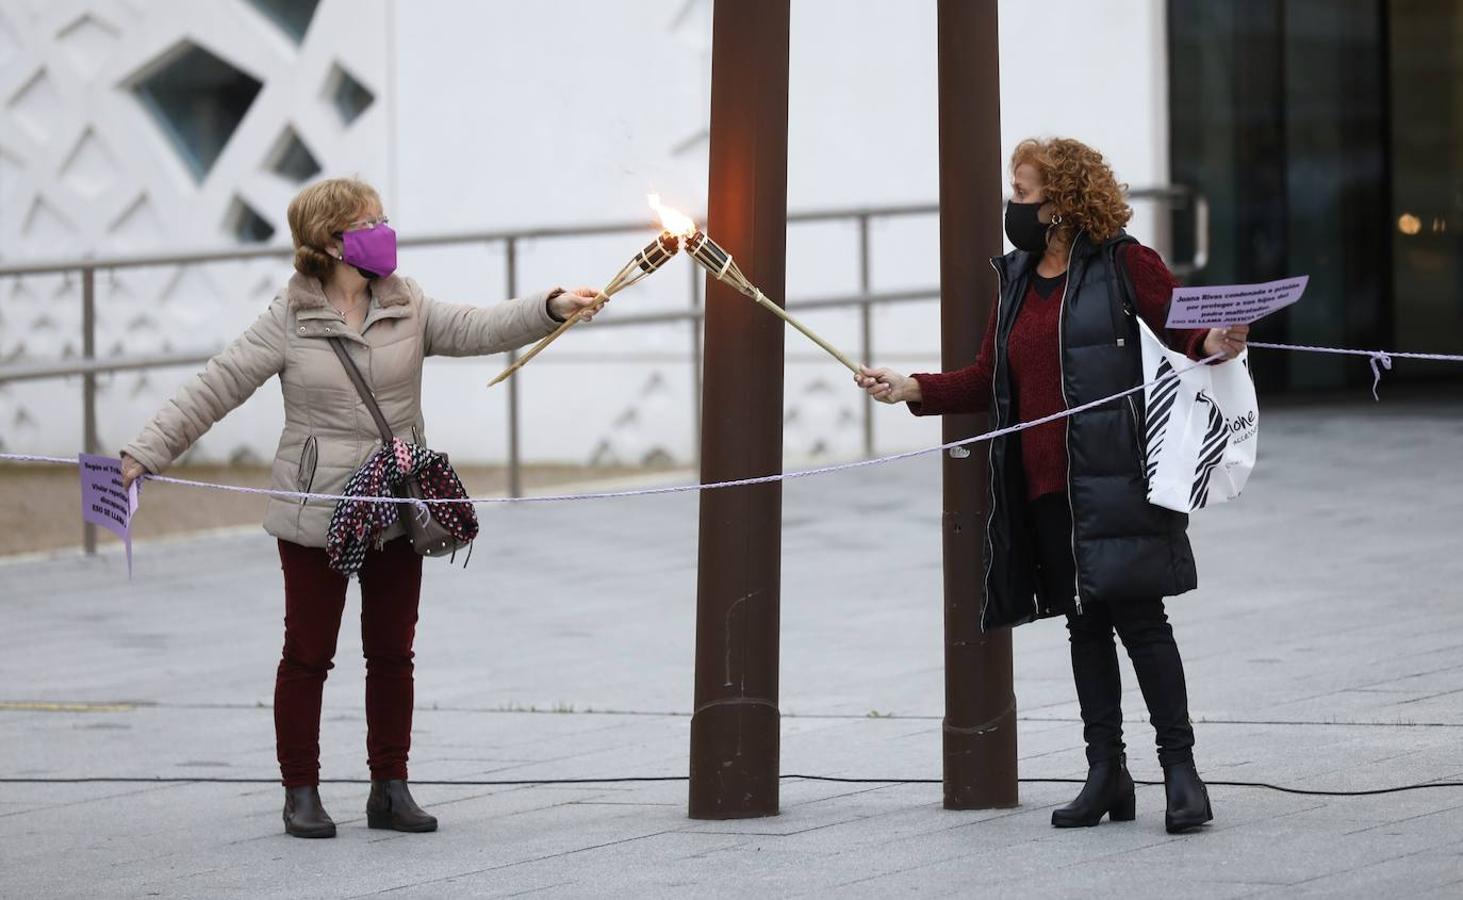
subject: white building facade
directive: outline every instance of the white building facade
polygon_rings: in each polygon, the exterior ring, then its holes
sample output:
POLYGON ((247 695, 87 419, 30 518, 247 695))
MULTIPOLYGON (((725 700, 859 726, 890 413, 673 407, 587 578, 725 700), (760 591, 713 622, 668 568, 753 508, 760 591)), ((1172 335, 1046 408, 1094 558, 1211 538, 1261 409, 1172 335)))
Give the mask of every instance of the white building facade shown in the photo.
MULTIPOLYGON (((574 0, 540 3, 451 0, 0 0, 0 267, 36 260, 288 243, 285 204, 302 184, 325 175, 358 174, 380 187, 394 226, 403 236, 644 220, 650 190, 691 211, 704 209, 709 104, 711 0, 574 0)), ((791 211, 934 203, 938 188, 934 4, 869 0, 796 0, 793 4, 788 193, 791 211)), ((1168 183, 1165 37, 1162 1, 1001 3, 1003 147, 1030 135, 1068 134, 1098 146, 1134 188, 1168 183)), ((695 451, 692 327, 672 323, 632 328, 583 328, 534 362, 520 376, 522 454, 528 462, 688 462, 695 451)), ((258 316, 291 273, 281 259, 104 271, 98 275, 98 356, 218 349, 258 316)), ((788 340, 786 450, 789 462, 861 453, 863 402, 843 369, 791 332, 788 340)), ((431 441, 459 461, 496 462, 505 457, 506 390, 484 386, 504 359, 429 362, 425 390, 431 441)), ((75 276, 0 277, 0 365, 74 357, 80 353, 80 299, 75 276)), ((80 445, 79 384, 76 380, 0 384, 0 450, 73 454, 80 445)), ((861 288, 855 220, 790 226, 787 299, 853 294, 861 288)), ((524 240, 516 247, 518 288, 601 283, 644 242, 634 235, 524 240)), ((400 267, 440 298, 489 304, 503 297, 507 275, 501 242, 403 250, 400 267)), ((877 292, 937 287, 937 217, 930 215, 871 221, 869 286, 877 292)), ((99 429, 103 447, 119 447, 191 372, 175 368, 100 377, 99 429)), ((879 308, 874 314, 874 361, 911 371, 938 368, 938 303, 932 300, 879 308)), ((272 383, 202 439, 189 457, 198 461, 261 461, 271 457, 282 414, 272 383)), ((690 262, 680 260, 617 299, 606 314, 684 310, 692 304, 690 262)), ((875 409, 875 446, 879 452, 937 443, 938 423, 875 409)), ((852 352, 859 350, 858 314, 851 309, 809 313, 809 323, 852 352)), ((1162 245, 1151 209, 1139 206, 1132 233, 1162 245)))

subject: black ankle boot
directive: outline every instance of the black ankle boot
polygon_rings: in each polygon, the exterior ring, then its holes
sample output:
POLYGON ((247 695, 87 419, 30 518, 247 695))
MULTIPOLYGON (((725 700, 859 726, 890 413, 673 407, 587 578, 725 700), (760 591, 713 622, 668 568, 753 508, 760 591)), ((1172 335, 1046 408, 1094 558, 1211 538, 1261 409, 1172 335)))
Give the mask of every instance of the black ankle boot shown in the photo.
POLYGON ((1200 778, 1193 761, 1164 766, 1164 778, 1167 801, 1167 807, 1165 823, 1167 832, 1173 835, 1194 829, 1212 820, 1212 809, 1206 787, 1200 778))
POLYGON ((373 780, 370 796, 366 807, 368 826, 373 829, 385 829, 415 833, 436 831, 438 824, 436 818, 426 813, 419 807, 410 794, 406 779, 373 780))
POLYGON ((332 838, 336 836, 336 825, 324 809, 316 786, 286 787, 283 817, 286 832, 290 835, 305 838, 332 838))
POLYGON ((1133 821, 1136 815, 1134 784, 1126 767, 1126 757, 1122 755, 1090 765, 1085 786, 1072 802, 1052 812, 1052 825, 1059 828, 1097 826, 1105 813, 1113 821, 1133 821))

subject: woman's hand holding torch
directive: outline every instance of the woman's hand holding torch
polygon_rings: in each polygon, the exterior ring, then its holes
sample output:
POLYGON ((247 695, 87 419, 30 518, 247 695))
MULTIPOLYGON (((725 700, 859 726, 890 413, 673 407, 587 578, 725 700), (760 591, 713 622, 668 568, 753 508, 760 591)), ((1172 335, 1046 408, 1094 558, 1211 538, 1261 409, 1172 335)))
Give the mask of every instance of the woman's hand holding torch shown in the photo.
POLYGON ((649 202, 660 217, 663 229, 661 235, 638 254, 599 292, 584 288, 557 296, 551 302, 551 310, 566 321, 496 377, 490 387, 506 379, 578 322, 588 320, 613 294, 638 282, 660 268, 682 248, 713 277, 729 285, 793 327, 850 370, 871 395, 885 402, 897 402, 912 390, 918 396, 918 383, 886 370, 879 370, 898 380, 876 392, 876 385, 862 383, 870 370, 859 365, 829 342, 768 298, 743 274, 730 254, 712 239, 687 216, 662 204, 658 195, 650 195, 649 202))
POLYGON ((855 383, 873 398, 883 403, 892 404, 907 402, 917 403, 922 402, 922 393, 919 381, 912 377, 906 376, 887 368, 872 369, 866 366, 860 366, 858 371, 854 376, 855 383))
POLYGON ((588 288, 580 288, 573 292, 561 294, 549 301, 551 310, 566 321, 553 332, 531 348, 489 383, 490 388, 506 379, 579 322, 588 321, 612 295, 638 282, 657 270, 680 250, 680 240, 678 236, 667 231, 649 244, 617 273, 604 289, 598 291, 588 288))
POLYGON ((561 292, 549 300, 549 310, 557 318, 567 323, 570 319, 588 323, 608 299, 597 290, 589 287, 580 287, 570 291, 561 292))

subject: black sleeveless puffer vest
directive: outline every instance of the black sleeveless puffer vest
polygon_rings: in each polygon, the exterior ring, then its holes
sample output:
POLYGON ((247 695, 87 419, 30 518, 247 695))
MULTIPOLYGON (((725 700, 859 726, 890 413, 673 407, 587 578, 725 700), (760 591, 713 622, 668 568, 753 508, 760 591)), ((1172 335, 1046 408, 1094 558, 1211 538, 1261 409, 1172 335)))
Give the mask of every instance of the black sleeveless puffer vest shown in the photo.
MULTIPOLYGON (((1019 433, 989 442, 990 514, 987 531, 985 597, 981 618, 983 630, 1022 624, 1092 600, 1120 603, 1127 598, 1174 596, 1197 587, 1197 573, 1186 531, 1188 516, 1147 503, 1143 453, 1143 395, 1138 393, 1067 418, 1068 492, 1074 526, 1072 544, 1077 575, 1070 597, 1044 597, 1036 575, 1019 433)), ((1130 285, 1115 255, 1119 245, 1135 241, 1124 233, 1097 247, 1083 233, 1074 239, 1062 301, 1059 333, 1064 401, 1069 409, 1133 387, 1142 382, 1142 359, 1130 285)), ((991 261, 1000 279, 991 410, 993 428, 1007 427, 1018 420, 1006 345, 1039 256, 1015 250, 991 261)))

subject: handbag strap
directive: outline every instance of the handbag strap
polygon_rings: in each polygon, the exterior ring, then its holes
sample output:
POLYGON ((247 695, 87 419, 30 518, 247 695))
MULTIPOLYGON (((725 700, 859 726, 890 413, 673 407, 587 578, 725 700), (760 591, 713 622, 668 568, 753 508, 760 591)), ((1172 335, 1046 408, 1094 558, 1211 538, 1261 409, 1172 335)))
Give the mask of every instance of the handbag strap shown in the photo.
POLYGON ((327 339, 344 366, 346 372, 372 416, 381 434, 384 446, 390 446, 394 435, 363 375, 350 357, 342 339, 333 337, 327 339))

